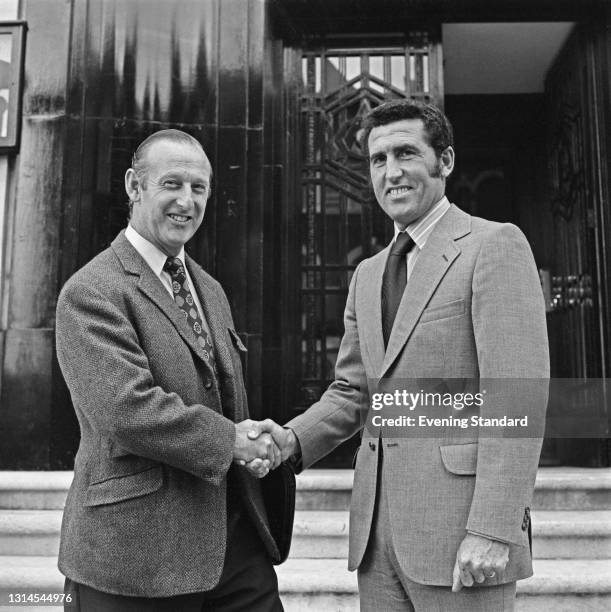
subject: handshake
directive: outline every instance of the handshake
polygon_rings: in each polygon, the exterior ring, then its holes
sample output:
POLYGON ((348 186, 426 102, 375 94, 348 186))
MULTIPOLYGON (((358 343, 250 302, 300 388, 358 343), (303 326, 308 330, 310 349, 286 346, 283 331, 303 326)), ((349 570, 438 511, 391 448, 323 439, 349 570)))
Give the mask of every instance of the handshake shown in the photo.
POLYGON ((253 475, 259 478, 264 477, 270 470, 278 467, 281 463, 300 450, 299 443, 292 429, 284 428, 270 419, 262 421, 254 421, 249 419, 235 424, 236 435, 233 454, 234 462, 246 468, 253 475))

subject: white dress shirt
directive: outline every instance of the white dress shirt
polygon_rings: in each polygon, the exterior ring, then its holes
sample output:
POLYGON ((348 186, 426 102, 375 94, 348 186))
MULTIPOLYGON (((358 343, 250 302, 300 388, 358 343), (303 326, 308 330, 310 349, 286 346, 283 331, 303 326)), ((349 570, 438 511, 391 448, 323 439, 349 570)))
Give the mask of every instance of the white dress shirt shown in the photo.
MULTIPOLYGON (((415 243, 415 245, 408 254, 407 259, 407 278, 409 279, 413 270, 415 263, 427 240, 435 226, 442 217, 450 208, 450 203, 445 195, 429 211, 426 215, 415 221, 406 227, 405 230, 415 243)), ((395 223, 395 228, 394 241, 401 231, 395 223)))
MULTIPOLYGON (((125 236, 149 266, 153 272, 160 280, 164 287, 174 300, 174 295, 172 287, 172 282, 170 274, 163 269, 168 256, 149 241, 143 237, 129 224, 125 231, 125 236)), ((205 329, 208 334, 210 333, 198 295, 188 271, 185 261, 185 252, 183 246, 177 256, 182 262, 193 299, 205 329)))

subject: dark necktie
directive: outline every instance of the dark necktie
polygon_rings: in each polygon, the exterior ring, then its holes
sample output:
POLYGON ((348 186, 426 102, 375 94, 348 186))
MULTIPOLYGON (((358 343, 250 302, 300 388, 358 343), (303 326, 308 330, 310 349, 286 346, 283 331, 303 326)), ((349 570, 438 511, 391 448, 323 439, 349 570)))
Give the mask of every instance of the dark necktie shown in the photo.
POLYGON ((163 269, 169 273, 172 281, 172 286, 175 302, 184 314, 186 320, 196 337, 197 341, 203 349, 203 357, 213 365, 214 355, 211 339, 204 326, 190 290, 184 267, 181 260, 176 257, 168 257, 163 269))
POLYGON ((415 243, 406 232, 398 233, 397 238, 391 248, 387 261, 383 277, 381 301, 382 307, 382 321, 384 345, 385 349, 388 343, 394 322, 407 282, 407 278, 406 255, 413 247, 415 243))

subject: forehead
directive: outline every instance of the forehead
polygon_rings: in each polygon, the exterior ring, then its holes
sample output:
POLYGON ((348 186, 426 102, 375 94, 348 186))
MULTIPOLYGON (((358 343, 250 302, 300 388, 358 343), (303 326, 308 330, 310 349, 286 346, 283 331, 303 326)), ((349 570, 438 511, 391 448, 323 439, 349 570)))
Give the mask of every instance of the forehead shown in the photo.
POLYGON ((431 148, 428 141, 428 137, 422 119, 404 119, 373 128, 370 133, 368 139, 368 147, 370 152, 384 149, 402 144, 409 144, 416 145, 422 148, 431 148))
POLYGON ((208 177, 211 172, 211 167, 209 161, 202 149, 194 145, 166 140, 161 140, 153 143, 145 152, 145 163, 150 173, 155 174, 160 174, 173 171, 188 171, 200 174, 208 177))

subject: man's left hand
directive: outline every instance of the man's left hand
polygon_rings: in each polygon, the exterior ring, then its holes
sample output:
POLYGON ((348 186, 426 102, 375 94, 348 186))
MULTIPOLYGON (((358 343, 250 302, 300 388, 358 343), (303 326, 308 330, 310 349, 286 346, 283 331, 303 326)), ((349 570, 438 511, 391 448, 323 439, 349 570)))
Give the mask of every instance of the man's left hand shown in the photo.
POLYGON ((468 533, 463 540, 459 547, 453 572, 453 579, 452 592, 459 592, 463 586, 470 587, 476 582, 481 584, 487 578, 491 578, 502 573, 507 565, 509 557, 509 545, 505 543, 474 534, 468 533))

